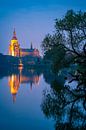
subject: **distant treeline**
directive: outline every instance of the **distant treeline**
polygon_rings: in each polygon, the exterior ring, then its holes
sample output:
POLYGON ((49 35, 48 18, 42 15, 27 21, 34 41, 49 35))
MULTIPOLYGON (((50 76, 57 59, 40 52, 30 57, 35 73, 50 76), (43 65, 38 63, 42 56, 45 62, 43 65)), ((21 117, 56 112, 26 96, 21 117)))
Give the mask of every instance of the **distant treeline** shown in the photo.
POLYGON ((8 68, 9 67, 15 66, 19 64, 19 58, 17 57, 15 57, 7 55, 0 54, 0 67, 8 68))
POLYGON ((29 56, 19 57, 15 57, 13 56, 0 54, 0 68, 12 68, 10 67, 14 68, 12 67, 17 67, 20 65, 18 64, 23 64, 23 67, 34 67, 39 66, 43 64, 42 62, 42 58, 40 57, 29 56))

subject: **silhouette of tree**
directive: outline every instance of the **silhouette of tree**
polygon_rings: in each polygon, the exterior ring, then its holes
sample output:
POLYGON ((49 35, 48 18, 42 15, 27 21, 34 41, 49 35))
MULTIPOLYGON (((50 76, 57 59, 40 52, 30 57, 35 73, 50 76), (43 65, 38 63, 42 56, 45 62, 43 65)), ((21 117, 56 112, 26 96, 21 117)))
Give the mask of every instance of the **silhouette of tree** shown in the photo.
POLYGON ((77 12, 77 13, 72 10, 69 10, 62 19, 56 19, 55 23, 55 27, 56 31, 54 35, 52 36, 48 34, 43 41, 42 46, 42 47, 44 51, 44 58, 49 59, 52 61, 53 67, 51 68, 54 68, 55 72, 59 72, 57 71, 66 65, 70 63, 78 65, 77 66, 77 70, 74 72, 69 74, 73 77, 72 78, 69 82, 78 81, 77 89, 81 89, 79 90, 85 89, 86 85, 86 12, 80 12, 82 11, 77 12), (67 59, 70 59, 68 58, 73 59, 69 61, 71 62, 67 62, 67 59), (62 47, 61 48, 61 49, 58 48, 62 47))
MULTIPOLYGON (((56 31, 55 35, 52 36, 48 34, 48 36, 46 36, 43 42, 42 46, 44 50, 44 57, 47 57, 46 53, 47 55, 48 53, 48 59, 53 58, 57 59, 57 64, 55 64, 54 60, 51 59, 51 60, 55 66, 55 71, 58 70, 58 64, 62 63, 63 62, 58 62, 58 51, 54 51, 55 49, 56 48, 63 47, 66 53, 65 54, 61 60, 64 61, 63 59, 69 54, 72 56, 72 63, 77 65, 77 70, 76 70, 72 73, 70 73, 71 77, 70 81, 67 76, 66 78, 68 82, 68 85, 62 86, 61 87, 59 83, 58 85, 57 79, 56 79, 51 82, 50 81, 51 89, 49 90, 45 90, 43 94, 43 98, 44 96, 41 106, 41 108, 43 112, 47 118, 54 118, 55 122, 55 129, 58 130, 81 130, 85 130, 86 126, 86 12, 81 12, 76 13, 72 10, 69 10, 63 18, 59 20, 57 18, 56 21, 55 25, 56 31), (52 49, 55 54, 50 52, 52 49), (77 85, 74 84, 74 82, 77 82, 77 85), (73 84, 71 88, 70 82, 71 83, 73 84), (56 56, 56 57, 50 55, 52 54, 56 56)), ((61 51, 60 56, 62 53, 61 51)))

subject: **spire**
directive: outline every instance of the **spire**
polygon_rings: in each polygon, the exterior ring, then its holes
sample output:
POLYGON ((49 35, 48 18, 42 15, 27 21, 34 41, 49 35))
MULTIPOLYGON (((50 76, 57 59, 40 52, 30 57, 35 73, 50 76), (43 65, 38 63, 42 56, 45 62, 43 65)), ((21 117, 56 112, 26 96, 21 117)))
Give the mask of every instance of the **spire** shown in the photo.
POLYGON ((33 49, 33 46, 31 41, 31 49, 33 49))
POLYGON ((13 36, 16 37, 16 32, 14 27, 13 36))
POLYGON ((11 39, 16 40, 17 40, 15 28, 14 29, 13 34, 13 38, 11 39))

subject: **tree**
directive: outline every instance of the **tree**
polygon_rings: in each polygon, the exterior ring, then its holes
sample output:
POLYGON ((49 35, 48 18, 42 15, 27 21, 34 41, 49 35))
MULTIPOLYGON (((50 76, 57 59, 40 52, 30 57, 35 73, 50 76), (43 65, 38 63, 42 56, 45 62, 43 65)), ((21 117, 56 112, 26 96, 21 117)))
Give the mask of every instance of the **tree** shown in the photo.
POLYGON ((46 36, 43 41, 42 44, 42 48, 44 52, 44 60, 47 61, 45 60, 50 61, 51 61, 52 67, 52 69, 56 71, 57 70, 58 72, 58 69, 62 67, 62 63, 65 56, 65 48, 62 46, 60 46, 62 42, 62 38, 60 33, 57 33, 52 36, 50 34, 46 35, 46 36))
POLYGON ((84 13, 80 11, 81 12, 76 13, 72 10, 71 10, 67 11, 67 12, 64 18, 59 20, 57 18, 56 20, 55 27, 57 32, 59 31, 61 33, 64 40, 64 43, 62 44, 66 50, 67 51, 68 51, 74 55, 75 56, 77 57, 75 58, 79 57, 83 57, 85 56, 86 58, 86 12, 84 12, 84 13))
POLYGON ((81 12, 81 11, 77 13, 76 14, 73 10, 69 10, 64 17, 65 18, 59 19, 61 20, 57 19, 56 18, 55 25, 56 33, 52 36, 49 34, 45 37, 42 43, 42 47, 44 51, 45 52, 53 48, 53 47, 60 46, 58 45, 64 46, 65 49, 71 53, 77 56, 82 56, 86 55, 86 12, 81 12), (84 55, 83 53, 84 51, 84 55))
POLYGON ((80 12, 82 11, 77 12, 77 13, 72 10, 69 10, 62 19, 56 19, 55 23, 55 27, 56 31, 54 35, 52 36, 48 34, 43 41, 42 46, 42 47, 44 51, 44 56, 45 58, 48 53, 48 57, 53 58, 52 63, 53 61, 53 66, 55 67, 55 71, 58 66, 61 66, 62 62, 64 65, 64 61, 68 64, 65 59, 66 59, 67 55, 70 54, 69 56, 72 57, 72 60, 69 61, 71 61, 75 64, 76 62, 77 66, 77 75, 72 75, 75 81, 78 75, 78 81, 80 81, 79 85, 85 84, 86 86, 86 66, 85 68, 86 64, 86 12, 80 12), (57 53, 59 52, 55 50, 57 49, 58 50, 59 47, 64 47, 61 49, 65 50, 65 56, 63 52, 62 50, 60 54, 57 53), (61 57, 59 62, 58 55, 61 55, 62 55, 63 57, 62 59, 61 57), (55 53, 51 53, 52 50, 55 53), (57 62, 54 60, 57 59, 57 62), (52 54, 53 56, 50 55, 52 54))
POLYGON ((56 30, 55 35, 49 37, 49 35, 48 34, 48 39, 46 43, 47 44, 45 44, 46 38, 45 39, 43 42, 43 48, 45 53, 44 57, 48 56, 48 60, 50 58, 55 66, 55 71, 57 67, 58 69, 58 64, 60 65, 62 64, 61 59, 62 59, 63 62, 65 58, 69 54, 72 56, 73 60, 72 59, 73 64, 77 64, 77 70, 76 70, 72 73, 70 73, 71 77, 71 78, 69 81, 67 78, 69 85, 63 86, 58 86, 57 79, 52 83, 50 83, 51 87, 51 90, 49 91, 44 91, 44 98, 41 107, 43 112, 47 118, 53 117, 56 122, 56 130, 58 129, 62 130, 64 129, 69 130, 69 129, 73 130, 78 129, 85 129, 86 127, 86 12, 80 12, 82 11, 77 12, 77 13, 72 10, 69 10, 62 19, 56 19, 55 24, 55 28, 56 30), (72 89, 70 86, 70 83, 76 81, 77 83, 77 85, 73 86, 76 88, 72 89), (62 47, 63 50, 60 53, 60 54, 58 52, 59 47, 62 47), (63 58, 61 57, 59 60, 59 55, 62 54, 63 58), (55 59, 58 59, 59 62, 55 62, 55 59), (65 57, 63 53, 63 52, 64 49, 65 53, 65 57), (48 46, 47 50, 45 46, 45 45, 48 46), (64 121, 65 118, 67 118, 68 119, 64 121))

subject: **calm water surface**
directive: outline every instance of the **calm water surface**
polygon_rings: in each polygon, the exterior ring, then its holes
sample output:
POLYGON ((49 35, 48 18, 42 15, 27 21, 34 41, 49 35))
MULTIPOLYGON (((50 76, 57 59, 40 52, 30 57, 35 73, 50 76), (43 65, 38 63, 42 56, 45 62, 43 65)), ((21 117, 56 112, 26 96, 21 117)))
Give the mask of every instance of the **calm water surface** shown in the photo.
POLYGON ((45 81, 42 74, 39 74, 33 70, 28 70, 28 71, 25 75, 25 73, 23 74, 20 70, 20 73, 15 74, 13 73, 1 76, 0 77, 0 130, 25 130, 54 130, 54 124, 53 119, 47 119, 43 113, 41 109, 41 105, 43 96, 43 92, 45 89, 49 89, 50 87, 45 81))
MULTIPOLYGON (((5 70, 0 69, 0 130, 85 130, 86 128, 86 91, 85 87, 82 86, 82 91, 78 89, 77 88, 77 83, 79 82, 72 82, 69 86, 68 81, 68 80, 65 82, 63 74, 58 76, 54 74, 47 70, 43 70, 39 68, 31 69, 20 69, 12 70, 10 67, 10 70, 5 69, 5 70), (66 84, 66 86, 63 85, 66 84)), ((69 81, 70 79, 72 77, 69 77, 69 81)))

